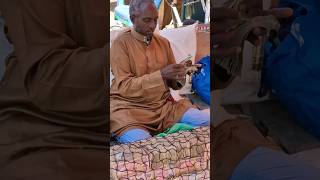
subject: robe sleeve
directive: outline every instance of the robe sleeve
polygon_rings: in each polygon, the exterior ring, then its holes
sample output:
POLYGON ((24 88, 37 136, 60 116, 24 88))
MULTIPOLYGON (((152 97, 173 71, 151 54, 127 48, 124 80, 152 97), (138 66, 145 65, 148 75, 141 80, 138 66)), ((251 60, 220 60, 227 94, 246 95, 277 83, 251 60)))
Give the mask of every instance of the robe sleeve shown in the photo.
POLYGON ((71 112, 75 113, 80 112, 85 113, 93 110, 105 108, 100 106, 106 101, 106 74, 107 50, 108 46, 106 42, 99 47, 94 48, 84 47, 80 46, 68 33, 68 25, 74 22, 69 22, 66 14, 65 3, 63 0, 49 1, 27 0, 16 1, 18 9, 15 13, 16 17, 11 16, 7 18, 9 29, 20 28, 17 30, 12 30, 10 36, 15 49, 14 53, 18 60, 24 84, 31 101, 38 107, 44 110, 67 112, 71 112))
POLYGON ((130 66, 130 61, 127 50, 124 43, 118 40, 115 40, 112 45, 111 49, 110 60, 112 71, 115 78, 113 82, 112 89, 115 88, 117 91, 117 95, 122 97, 129 98, 132 100, 141 101, 153 101, 161 98, 162 94, 169 90, 168 89, 163 80, 160 70, 155 71, 155 72, 138 77, 134 74, 130 66))
MULTIPOLYGON (((167 52, 168 56, 168 64, 176 64, 176 62, 171 46, 168 40, 169 47, 167 51, 169 52, 167 52)), ((167 80, 167 82, 168 86, 172 88, 174 90, 180 90, 182 87, 177 84, 179 83, 175 80, 167 80)))
POLYGON ((167 49, 168 53, 167 51, 168 55, 168 58, 169 64, 176 64, 176 61, 172 50, 169 40, 168 43, 169 48, 167 49))

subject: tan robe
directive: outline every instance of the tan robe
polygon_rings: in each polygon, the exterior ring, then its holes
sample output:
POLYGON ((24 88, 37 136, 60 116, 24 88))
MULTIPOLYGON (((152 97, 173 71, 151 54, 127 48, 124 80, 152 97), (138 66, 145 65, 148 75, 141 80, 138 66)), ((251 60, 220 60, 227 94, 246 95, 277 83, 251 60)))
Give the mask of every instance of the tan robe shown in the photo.
POLYGON ((160 70, 166 66, 175 63, 174 56, 169 43, 165 38, 155 34, 149 46, 144 41, 144 36, 132 30, 127 30, 114 41, 111 48, 110 60, 112 71, 115 77, 110 90, 110 112, 111 116, 110 121, 110 128, 111 132, 120 135, 126 130, 134 128, 140 128, 148 130, 154 133, 160 132, 178 122, 186 110, 192 106, 190 102, 186 100, 175 102, 172 97, 168 88, 161 75, 160 70))
POLYGON ((38 180, 79 179, 108 179, 106 146, 108 117, 107 105, 108 99, 106 91, 108 86, 106 82, 107 68, 108 32, 107 1, 102 0, 0 0, 0 10, 3 14, 8 30, 9 37, 16 51, 7 60, 6 73, 0 84, 0 179, 4 180, 15 179, 38 180))

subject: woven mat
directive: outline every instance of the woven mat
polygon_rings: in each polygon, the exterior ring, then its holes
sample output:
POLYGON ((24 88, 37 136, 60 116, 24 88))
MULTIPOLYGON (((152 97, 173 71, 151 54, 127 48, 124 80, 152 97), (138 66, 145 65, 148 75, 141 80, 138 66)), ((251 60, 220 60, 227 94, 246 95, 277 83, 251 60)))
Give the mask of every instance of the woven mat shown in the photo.
POLYGON ((165 137, 166 138, 155 137, 145 140, 129 144, 125 144, 112 146, 110 150, 111 172, 111 179, 181 179, 209 179, 210 140, 209 127, 201 127, 193 130, 171 134, 165 137))

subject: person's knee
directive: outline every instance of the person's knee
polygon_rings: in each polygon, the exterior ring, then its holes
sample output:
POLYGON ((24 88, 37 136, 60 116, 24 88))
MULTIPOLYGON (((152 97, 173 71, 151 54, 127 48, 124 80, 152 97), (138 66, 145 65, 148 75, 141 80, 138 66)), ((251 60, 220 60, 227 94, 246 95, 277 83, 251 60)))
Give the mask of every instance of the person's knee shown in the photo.
POLYGON ((129 130, 123 133, 121 136, 117 137, 117 139, 120 143, 124 143, 124 144, 128 143, 132 143, 138 141, 139 141, 150 138, 152 137, 148 131, 141 129, 132 129, 130 130, 129 130))
POLYGON ((202 119, 203 125, 207 126, 210 125, 210 110, 208 109, 204 109, 206 110, 201 110, 200 112, 202 115, 202 119))
POLYGON ((268 148, 263 147, 259 147, 251 151, 238 165, 235 169, 231 177, 231 180, 240 180, 245 179, 249 180, 262 179, 287 179, 290 177, 289 179, 305 179, 312 180, 319 179, 319 169, 308 164, 304 162, 294 158, 280 151, 278 151, 268 148))
POLYGON ((190 108, 190 109, 186 111, 180 121, 181 123, 185 123, 196 127, 199 126, 208 126, 210 123, 210 111, 208 110, 201 110, 193 108, 190 108))

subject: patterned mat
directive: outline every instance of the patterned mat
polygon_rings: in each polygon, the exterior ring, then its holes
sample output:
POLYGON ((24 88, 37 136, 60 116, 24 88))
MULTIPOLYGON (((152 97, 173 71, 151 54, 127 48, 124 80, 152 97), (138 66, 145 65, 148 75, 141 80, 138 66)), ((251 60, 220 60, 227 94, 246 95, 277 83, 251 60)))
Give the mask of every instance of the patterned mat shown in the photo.
POLYGON ((145 140, 129 144, 113 145, 110 150, 111 171, 110 169, 111 179, 155 179, 159 180, 164 179, 209 179, 210 149, 210 132, 209 127, 200 127, 202 128, 197 128, 191 131, 187 131, 171 134, 163 138, 159 137, 155 137, 145 140))

